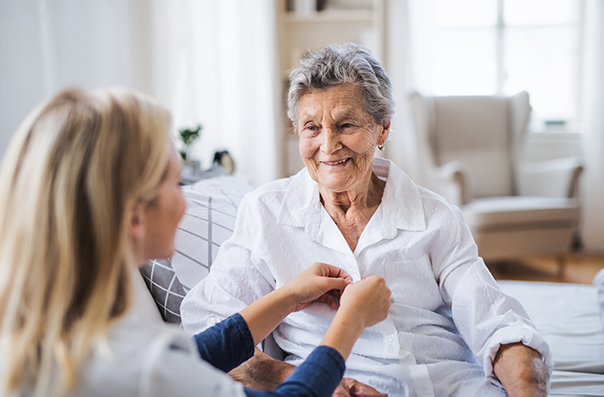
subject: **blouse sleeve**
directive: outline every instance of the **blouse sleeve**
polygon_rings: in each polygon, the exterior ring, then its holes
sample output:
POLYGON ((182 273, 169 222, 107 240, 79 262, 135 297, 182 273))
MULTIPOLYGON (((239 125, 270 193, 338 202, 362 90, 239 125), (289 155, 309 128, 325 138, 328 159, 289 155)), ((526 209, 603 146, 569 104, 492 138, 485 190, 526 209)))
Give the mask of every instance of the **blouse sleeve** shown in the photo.
POLYGON ((253 338, 246 322, 240 314, 236 313, 221 322, 194 336, 195 341, 201 358, 215 367, 225 372, 229 372, 236 367, 253 356, 254 352, 254 347, 253 338))
POLYGON ((435 269, 439 269, 438 274, 440 282, 441 293, 445 301, 450 305, 453 319, 461 335, 483 367, 486 375, 494 382, 498 383, 493 371, 493 361, 501 345, 519 342, 538 351, 541 355, 549 373, 554 369, 549 347, 543 338, 537 331, 523 307, 517 300, 503 293, 480 257, 475 242, 460 210, 455 207, 448 222, 452 234, 446 236, 438 245, 442 249, 433 255, 435 269))
POLYGON ((275 281, 266 263, 253 255, 258 238, 258 225, 262 224, 263 220, 247 194, 242 201, 239 207, 235 226, 232 236, 223 243, 207 277, 189 291, 181 304, 181 315, 183 328, 187 333, 194 335, 217 323, 229 316, 240 311, 250 304, 273 290, 275 281))
POLYGON ((249 397, 280 396, 323 396, 328 397, 332 395, 335 389, 342 379, 345 369, 345 362, 343 358, 335 349, 325 346, 318 346, 307 358, 287 379, 273 391, 261 391, 245 388, 245 394, 249 397))

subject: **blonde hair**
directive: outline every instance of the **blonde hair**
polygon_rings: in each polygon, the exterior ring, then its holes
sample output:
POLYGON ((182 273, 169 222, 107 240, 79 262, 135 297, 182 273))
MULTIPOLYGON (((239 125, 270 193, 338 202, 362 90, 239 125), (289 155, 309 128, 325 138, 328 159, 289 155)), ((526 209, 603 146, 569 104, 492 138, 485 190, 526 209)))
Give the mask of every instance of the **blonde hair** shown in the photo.
POLYGON ((130 271, 135 265, 132 245, 128 236, 129 212, 136 202, 148 203, 155 198, 168 163, 170 146, 168 113, 156 100, 125 89, 114 88, 87 92, 77 89, 64 91, 33 111, 18 129, 5 156, 0 174, 0 353, 5 364, 0 385, 6 392, 18 390, 26 385, 33 388, 36 395, 50 394, 50 390, 73 390, 77 385, 78 369, 89 354, 94 344, 103 339, 111 322, 126 312, 130 303, 130 271))

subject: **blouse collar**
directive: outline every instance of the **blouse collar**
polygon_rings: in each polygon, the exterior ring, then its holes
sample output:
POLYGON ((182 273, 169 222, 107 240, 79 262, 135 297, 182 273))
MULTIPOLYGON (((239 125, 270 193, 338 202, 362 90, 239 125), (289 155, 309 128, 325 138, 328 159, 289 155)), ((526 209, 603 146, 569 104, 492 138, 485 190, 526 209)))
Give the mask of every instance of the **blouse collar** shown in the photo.
MULTIPOLYGON (((426 227, 422 198, 418 186, 399 168, 389 160, 374 157, 373 170, 379 178, 386 181, 382 201, 374 216, 381 221, 381 232, 384 238, 392 239, 396 236, 397 230, 424 231, 426 227)), ((321 203, 317 184, 310 176, 305 167, 290 179, 290 183, 286 189, 279 213, 277 223, 289 226, 304 228, 306 232, 315 242, 321 226, 322 213, 323 209, 321 203)))

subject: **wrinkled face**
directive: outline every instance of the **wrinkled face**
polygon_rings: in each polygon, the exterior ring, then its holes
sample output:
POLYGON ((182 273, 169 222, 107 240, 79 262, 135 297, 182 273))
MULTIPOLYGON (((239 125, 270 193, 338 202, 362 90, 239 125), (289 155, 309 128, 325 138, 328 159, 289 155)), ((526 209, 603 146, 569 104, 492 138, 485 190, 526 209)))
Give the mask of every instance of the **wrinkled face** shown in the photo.
POLYGON ((361 90, 353 84, 345 84, 322 90, 310 90, 302 96, 299 102, 297 131, 300 138, 300 154, 311 177, 321 186, 330 191, 339 193, 352 190, 361 186, 371 178, 373 158, 376 146, 384 143, 388 135, 388 128, 377 124, 371 115, 366 112, 363 106, 361 90))
POLYGON ((181 162, 176 150, 172 149, 166 174, 160 186, 158 197, 145 207, 143 216, 144 223, 143 255, 146 261, 152 259, 168 258, 172 256, 174 252, 174 240, 177 227, 185 211, 186 205, 180 185, 181 162))

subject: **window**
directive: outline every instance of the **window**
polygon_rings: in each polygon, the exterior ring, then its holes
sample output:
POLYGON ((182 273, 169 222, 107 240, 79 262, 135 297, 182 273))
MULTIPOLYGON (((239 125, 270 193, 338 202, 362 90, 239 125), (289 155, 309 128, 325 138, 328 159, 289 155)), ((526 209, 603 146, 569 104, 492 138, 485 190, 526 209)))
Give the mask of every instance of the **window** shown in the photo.
POLYGON ((434 29, 431 80, 432 91, 437 95, 487 95, 498 94, 509 95, 525 90, 529 92, 533 109, 531 123, 531 131, 554 131, 576 132, 580 113, 582 8, 583 2, 579 0, 436 0, 434 10, 434 29))

